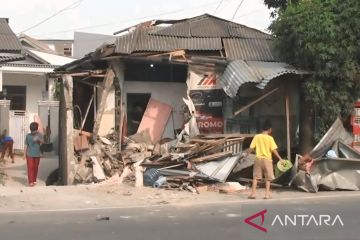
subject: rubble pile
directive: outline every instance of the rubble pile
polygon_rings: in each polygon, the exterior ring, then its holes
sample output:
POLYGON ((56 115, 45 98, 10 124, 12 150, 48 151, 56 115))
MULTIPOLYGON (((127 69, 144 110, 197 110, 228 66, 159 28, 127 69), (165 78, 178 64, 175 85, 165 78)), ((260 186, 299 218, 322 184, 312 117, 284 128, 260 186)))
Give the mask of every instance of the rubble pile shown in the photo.
POLYGON ((199 136, 180 141, 177 139, 162 139, 157 143, 153 144, 147 130, 125 138, 120 150, 118 138, 115 134, 111 134, 104 137, 99 137, 92 143, 87 143, 92 139, 89 137, 80 137, 83 141, 87 140, 86 144, 75 144, 76 153, 74 158, 75 170, 73 174, 74 183, 109 182, 114 182, 121 183, 125 182, 139 186, 146 186, 159 187, 169 189, 181 189, 193 192, 198 192, 197 188, 219 182, 225 182, 228 176, 238 162, 241 156, 242 146, 243 141, 248 136, 238 135, 209 135, 199 136), (84 149, 79 145, 85 145, 84 149))

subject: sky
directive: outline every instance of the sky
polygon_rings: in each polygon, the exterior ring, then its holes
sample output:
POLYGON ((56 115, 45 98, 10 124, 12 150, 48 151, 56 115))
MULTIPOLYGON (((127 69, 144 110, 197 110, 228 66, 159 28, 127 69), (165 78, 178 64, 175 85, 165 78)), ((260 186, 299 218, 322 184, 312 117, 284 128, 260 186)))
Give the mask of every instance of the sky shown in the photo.
POLYGON ((230 20, 234 17, 233 21, 258 29, 262 31, 266 31, 271 21, 270 16, 270 10, 264 5, 263 0, 151 0, 0 0, 2 2, 0 10, 0 17, 9 18, 10 25, 14 32, 18 34, 29 28, 32 28, 24 33, 28 35, 40 39, 72 39, 74 31, 105 34, 111 35, 117 31, 144 21, 156 19, 178 19, 196 16, 204 13, 208 13, 225 19, 230 20), (58 14, 36 27, 31 27, 57 13, 58 14), (241 2, 242 2, 235 16, 234 15, 237 8, 241 2))

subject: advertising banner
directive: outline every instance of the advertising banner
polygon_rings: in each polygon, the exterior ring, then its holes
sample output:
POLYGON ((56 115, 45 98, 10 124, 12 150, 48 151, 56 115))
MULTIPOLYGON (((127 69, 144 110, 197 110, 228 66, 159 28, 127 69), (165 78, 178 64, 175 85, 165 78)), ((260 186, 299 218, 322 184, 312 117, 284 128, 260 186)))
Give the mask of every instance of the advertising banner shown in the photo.
POLYGON ((203 134, 220 133, 224 133, 224 124, 222 103, 223 101, 223 91, 220 85, 219 86, 218 75, 215 73, 199 74, 192 72, 190 73, 188 81, 189 95, 195 107, 196 113, 196 118, 199 130, 203 134))

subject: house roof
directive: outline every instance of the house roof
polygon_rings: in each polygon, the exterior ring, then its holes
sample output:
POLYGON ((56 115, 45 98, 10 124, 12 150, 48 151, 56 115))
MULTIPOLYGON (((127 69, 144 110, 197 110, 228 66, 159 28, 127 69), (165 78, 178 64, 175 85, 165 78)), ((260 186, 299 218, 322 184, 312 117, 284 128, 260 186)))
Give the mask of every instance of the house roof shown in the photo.
MULTIPOLYGON (((216 17, 212 15, 208 14, 204 14, 199 16, 191 18, 184 19, 177 22, 168 27, 151 32, 151 34, 156 35, 168 36, 185 37, 204 37, 209 38, 213 37, 230 38, 234 37, 237 38, 260 38, 269 39, 270 35, 255 29, 240 24, 216 17)), ((163 20, 162 23, 166 23, 163 20)))
POLYGON ((47 64, 55 66, 59 66, 70 63, 71 62, 75 60, 74 58, 67 57, 56 54, 40 51, 32 49, 27 49, 27 52, 36 59, 40 61, 44 64, 47 64))
POLYGON ((195 17, 176 21, 171 26, 158 26, 157 23, 166 23, 166 21, 152 21, 153 25, 146 25, 140 24, 127 34, 118 37, 115 44, 115 53, 120 54, 130 54, 140 52, 167 52, 181 49, 186 50, 204 51, 211 50, 224 50, 227 59, 240 59, 256 61, 276 61, 276 57, 271 50, 271 36, 261 31, 207 14, 195 17))
POLYGON ((14 33, 9 26, 7 18, 0 18, 0 62, 16 61, 17 60, 24 59, 24 57, 22 54, 22 47, 18 39, 14 33))
POLYGON ((0 51, 0 63, 3 62, 7 62, 20 60, 24 59, 24 55, 16 53, 5 53, 0 51))
MULTIPOLYGON (((306 72, 297 69, 285 63, 279 61, 272 48, 272 39, 271 35, 249 27, 213 16, 208 14, 204 14, 196 17, 178 20, 168 20, 170 21, 158 20, 150 21, 116 32, 122 34, 116 40, 114 45, 103 45, 94 52, 89 54, 82 59, 61 67, 55 70, 72 70, 86 64, 93 63, 106 57, 112 55, 117 55, 122 58, 141 59, 149 55, 160 56, 173 51, 182 50, 198 51, 198 53, 187 57, 186 62, 188 65, 195 64, 192 60, 194 56, 203 56, 204 58, 201 63, 209 63, 211 57, 221 57, 221 65, 224 61, 227 65, 220 78, 220 81, 226 93, 231 97, 236 96, 238 90, 242 84, 249 82, 256 83, 258 88, 263 89, 273 79, 285 74, 306 74, 306 72), (218 51, 217 56, 209 56, 208 51, 218 51), (113 47, 113 51, 106 50, 113 47)), ((219 63, 214 63, 211 65, 219 65, 219 63)))
POLYGON ((0 18, 0 52, 21 52, 22 48, 22 47, 18 39, 14 33, 11 29, 8 23, 8 19, 6 18, 0 18))
POLYGON ((19 41, 21 42, 23 47, 28 48, 29 48, 33 49, 50 53, 54 53, 55 55, 55 51, 50 48, 44 43, 27 35, 23 34, 22 33, 19 37, 19 41))
POLYGON ((179 49, 194 50, 221 50, 222 48, 221 38, 180 38, 173 36, 164 36, 160 35, 150 34, 151 31, 158 29, 163 29, 163 27, 151 26, 153 27, 141 28, 137 28, 130 33, 123 36, 118 37, 115 43, 116 47, 115 52, 121 54, 131 54, 137 52, 165 52, 174 51, 179 49))

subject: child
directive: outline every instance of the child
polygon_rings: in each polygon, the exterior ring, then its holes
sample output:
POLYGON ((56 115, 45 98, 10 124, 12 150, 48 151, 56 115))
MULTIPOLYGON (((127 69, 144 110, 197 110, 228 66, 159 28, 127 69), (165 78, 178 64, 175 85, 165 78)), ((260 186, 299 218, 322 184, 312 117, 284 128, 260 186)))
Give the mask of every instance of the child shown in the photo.
POLYGON ((14 141, 13 141, 12 137, 6 135, 6 131, 4 131, 4 133, 0 136, 1 154, 1 161, 3 161, 5 156, 6 151, 8 150, 8 157, 10 157, 12 161, 10 162, 15 163, 14 159, 13 148, 14 141))
POLYGON ((263 175, 265 175, 266 186, 265 199, 271 199, 270 188, 270 184, 274 177, 272 155, 273 154, 281 161, 282 159, 279 154, 277 150, 277 146, 272 136, 271 137, 272 130, 272 126, 270 121, 266 120, 263 125, 261 133, 256 135, 252 141, 249 149, 245 155, 247 156, 251 152, 256 152, 256 158, 253 169, 253 180, 252 191, 249 197, 250 199, 254 199, 256 195, 257 182, 262 179, 263 175))
POLYGON ((29 186, 32 187, 36 185, 36 181, 38 172, 38 168, 40 160, 41 152, 40 147, 43 142, 43 137, 38 131, 38 123, 34 122, 33 121, 30 125, 30 129, 31 133, 27 134, 25 140, 25 151, 24 149, 26 160, 27 160, 28 180, 29 186))

